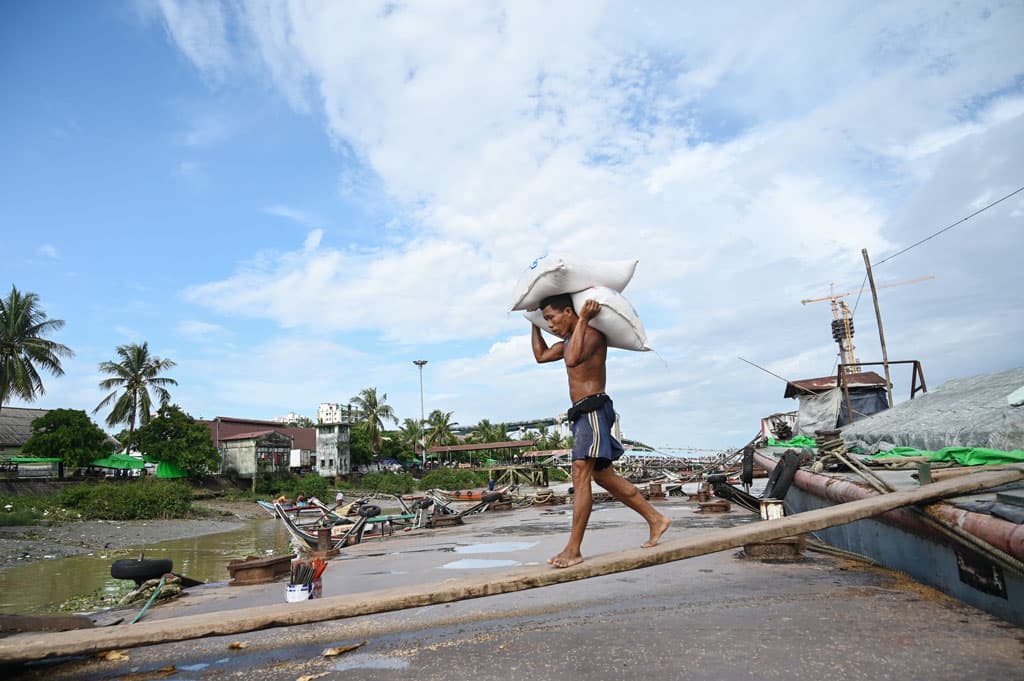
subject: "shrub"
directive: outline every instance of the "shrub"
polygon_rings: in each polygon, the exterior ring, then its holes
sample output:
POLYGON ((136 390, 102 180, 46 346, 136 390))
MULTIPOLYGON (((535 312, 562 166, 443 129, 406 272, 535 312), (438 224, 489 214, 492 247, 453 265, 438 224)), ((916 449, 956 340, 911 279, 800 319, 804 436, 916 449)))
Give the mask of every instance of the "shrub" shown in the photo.
POLYGON ((488 481, 488 473, 484 471, 478 471, 463 469, 448 469, 444 468, 432 471, 423 477, 418 484, 421 490, 436 488, 448 490, 454 490, 486 486, 488 481))
POLYGON ((411 475, 407 473, 367 473, 362 478, 362 486, 365 491, 369 492, 389 494, 407 494, 412 492, 415 488, 415 481, 411 475))
POLYGON ((73 486, 62 491, 58 497, 60 504, 88 519, 121 520, 175 518, 187 516, 191 510, 192 494, 191 488, 184 482, 143 478, 127 483, 112 483, 104 482, 94 485, 85 484, 73 486))
POLYGON ((296 476, 291 485, 292 497, 296 497, 301 495, 307 498, 314 496, 325 502, 329 501, 330 497, 330 483, 328 479, 317 474, 313 473, 300 476, 296 476))

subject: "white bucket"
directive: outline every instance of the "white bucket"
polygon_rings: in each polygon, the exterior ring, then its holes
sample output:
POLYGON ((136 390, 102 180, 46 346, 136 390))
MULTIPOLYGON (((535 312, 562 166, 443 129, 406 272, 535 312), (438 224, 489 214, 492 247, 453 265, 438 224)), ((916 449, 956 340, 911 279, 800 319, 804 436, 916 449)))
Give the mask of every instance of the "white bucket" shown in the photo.
POLYGON ((312 596, 312 590, 310 586, 306 585, 288 585, 286 593, 286 602, 299 602, 309 600, 312 596))

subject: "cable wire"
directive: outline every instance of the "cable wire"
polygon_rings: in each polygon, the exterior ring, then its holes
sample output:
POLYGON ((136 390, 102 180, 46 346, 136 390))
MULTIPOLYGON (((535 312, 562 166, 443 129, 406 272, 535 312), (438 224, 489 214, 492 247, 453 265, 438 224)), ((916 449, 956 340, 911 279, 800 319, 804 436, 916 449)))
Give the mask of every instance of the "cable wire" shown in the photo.
POLYGON ((881 260, 873 265, 874 268, 889 261, 959 225, 1023 191, 1024 191, 1024 185, 1010 193, 994 201, 961 219, 905 248, 881 260))

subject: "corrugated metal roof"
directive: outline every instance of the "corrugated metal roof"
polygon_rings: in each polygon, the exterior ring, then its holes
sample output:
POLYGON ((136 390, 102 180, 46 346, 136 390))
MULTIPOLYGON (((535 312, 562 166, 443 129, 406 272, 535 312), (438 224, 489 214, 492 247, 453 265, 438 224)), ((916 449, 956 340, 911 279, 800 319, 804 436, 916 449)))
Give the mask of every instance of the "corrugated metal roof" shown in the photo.
POLYGON ((427 453, 433 453, 471 451, 479 451, 506 448, 523 448, 533 446, 536 441, 532 440, 518 440, 490 443, 465 444, 459 445, 437 446, 428 448, 427 453))
MULTIPOLYGON (((835 374, 825 377, 788 381, 784 395, 785 398, 796 397, 802 394, 823 392, 837 387, 837 378, 835 374)), ((851 388, 868 388, 885 387, 885 379, 874 372, 862 372, 845 375, 844 384, 851 388)))
POLYGON ((214 444, 240 434, 254 432, 260 426, 259 430, 271 430, 288 436, 293 439, 293 448, 310 451, 316 451, 316 428, 288 427, 283 426, 278 422, 236 418, 219 416, 212 421, 205 422, 210 428, 214 444))
POLYGON ((266 430, 254 431, 236 434, 221 438, 222 441, 233 440, 254 439, 259 438, 271 433, 277 432, 271 428, 266 430))
POLYGON ((45 409, 21 408, 4 406, 0 411, 0 448, 13 448, 22 446, 32 435, 31 422, 46 414, 51 410, 45 409))

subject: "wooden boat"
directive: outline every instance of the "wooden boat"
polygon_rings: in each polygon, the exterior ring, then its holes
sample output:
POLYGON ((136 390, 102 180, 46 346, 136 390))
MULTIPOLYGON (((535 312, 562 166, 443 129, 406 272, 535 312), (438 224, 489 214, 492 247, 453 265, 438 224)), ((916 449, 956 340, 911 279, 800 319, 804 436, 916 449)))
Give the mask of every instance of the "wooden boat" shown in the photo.
POLYGON ((364 506, 357 515, 351 518, 342 518, 337 521, 328 521, 315 527, 302 526, 277 503, 275 509, 277 515, 284 523, 289 534, 300 546, 310 550, 316 550, 319 545, 318 530, 322 527, 331 527, 331 549, 339 549, 347 545, 361 542, 363 535, 375 526, 380 526, 382 536, 384 527, 390 527, 396 524, 410 523, 416 519, 416 514, 404 514, 380 515, 380 507, 371 505, 364 506))
MULTIPOLYGON (((1024 625, 1024 524, 1012 521, 1013 514, 996 508, 1001 500, 1024 499, 1024 483, 947 499, 919 508, 902 508, 878 516, 814 532, 816 537, 829 545, 867 557, 982 610, 1019 625, 1024 625)), ((1024 383, 1024 369, 946 383, 941 389, 843 427, 840 451, 849 464, 830 472, 821 467, 797 467, 797 448, 761 445, 752 451, 753 463, 774 474, 785 470, 785 452, 792 452, 789 473, 782 472, 782 478, 792 477, 787 490, 779 494, 768 491, 765 495, 783 498, 786 515, 800 513, 920 486, 958 469, 933 470, 919 457, 883 468, 874 463, 872 468, 844 448, 847 442, 867 443, 869 434, 893 443, 914 446, 907 431, 915 429, 915 437, 949 442, 952 437, 971 439, 998 437, 1010 455, 1024 448, 1024 429, 1018 427, 1024 414, 1012 412, 1004 396, 1024 383), (988 433, 978 427, 986 416, 993 425, 988 433), (970 429, 956 419, 970 419, 970 429), (999 399, 983 398, 990 394, 999 399)), ((823 459, 828 454, 813 448, 811 458, 823 459)), ((963 468, 973 471, 999 467, 976 465, 963 468)), ((969 448, 972 442, 953 442, 969 448)), ((1024 468, 1024 463, 1005 466, 1024 468)))

